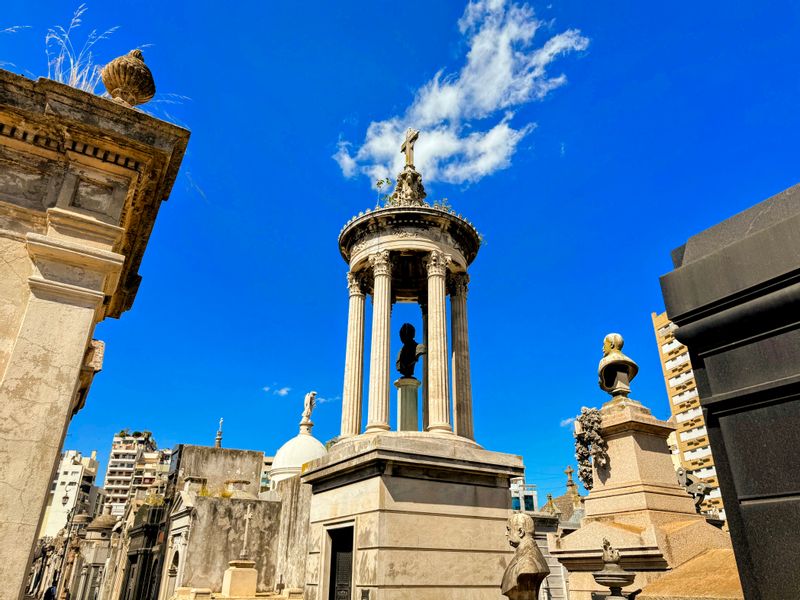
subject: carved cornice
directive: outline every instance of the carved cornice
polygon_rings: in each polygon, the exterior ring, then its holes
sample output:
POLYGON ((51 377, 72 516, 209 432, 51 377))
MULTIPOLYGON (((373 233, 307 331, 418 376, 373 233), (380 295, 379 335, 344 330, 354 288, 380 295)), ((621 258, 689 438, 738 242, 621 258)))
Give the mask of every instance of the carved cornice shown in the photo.
POLYGON ((461 296, 466 297, 468 291, 469 275, 466 273, 453 273, 448 276, 447 284, 448 288, 448 293, 452 296, 461 296))
POLYGON ((451 256, 437 250, 430 253, 430 254, 426 262, 426 265, 428 276, 445 276, 447 273, 447 269, 451 261, 451 256))
MULTIPOLYGON (((116 252, 124 256, 119 285, 107 302, 107 315, 117 317, 131 307, 141 278, 137 273, 161 202, 168 197, 188 143, 189 131, 122 106, 110 100, 46 79, 34 81, 0 69, 0 149, 5 161, 2 168, 9 164, 20 172, 35 168, 37 188, 23 199, 13 187, 2 199, 40 213, 53 206, 81 213, 119 227, 122 231, 116 252), (113 188, 107 195, 114 204, 114 210, 92 214, 97 207, 92 205, 104 185, 113 188)), ((93 238, 98 231, 87 232, 93 238)))
POLYGON ((369 258, 370 265, 372 266, 374 276, 391 276, 391 268, 390 253, 388 250, 384 250, 370 255, 369 258))

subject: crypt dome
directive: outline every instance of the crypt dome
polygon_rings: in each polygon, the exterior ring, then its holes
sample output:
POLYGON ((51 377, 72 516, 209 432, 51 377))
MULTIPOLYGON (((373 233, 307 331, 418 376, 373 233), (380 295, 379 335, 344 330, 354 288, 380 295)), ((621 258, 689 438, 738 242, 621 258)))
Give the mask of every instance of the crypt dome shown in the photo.
POLYGON ((313 424, 310 420, 311 411, 316 403, 316 392, 310 392, 305 399, 305 406, 302 419, 300 423, 300 431, 298 435, 288 441, 279 449, 275 455, 270 472, 270 479, 271 485, 301 473, 304 464, 324 456, 327 452, 325 446, 311 434, 313 424))

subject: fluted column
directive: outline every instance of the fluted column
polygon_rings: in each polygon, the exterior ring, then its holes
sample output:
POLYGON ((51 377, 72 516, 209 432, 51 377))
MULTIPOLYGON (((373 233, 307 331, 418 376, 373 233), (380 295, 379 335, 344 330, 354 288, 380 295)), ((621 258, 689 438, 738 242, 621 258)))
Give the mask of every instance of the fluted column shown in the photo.
POLYGON ((427 301, 421 303, 422 317, 422 342, 426 347, 426 352, 422 357, 422 384, 421 388, 422 392, 422 430, 426 432, 429 422, 428 389, 428 359, 427 346, 428 332, 427 301))
POLYGON ((469 348, 467 316, 466 300, 469 277, 466 273, 457 273, 450 278, 451 310, 452 371, 453 411, 454 432, 460 436, 474 440, 469 348))
POLYGON ((369 260, 372 267, 374 277, 372 335, 371 341, 370 372, 367 433, 389 430, 390 366, 391 282, 391 273, 390 254, 387 249, 370 255, 369 260))
POLYGON ((363 381, 364 334, 365 296, 360 275, 349 272, 347 276, 349 295, 348 326, 345 365, 344 387, 342 397, 342 410, 341 437, 351 437, 359 434, 361 426, 363 381))
POLYGON ((427 261, 428 289, 428 393, 429 420, 427 431, 452 432, 450 418, 447 345, 446 304, 446 275, 450 257, 439 251, 433 251, 427 261))

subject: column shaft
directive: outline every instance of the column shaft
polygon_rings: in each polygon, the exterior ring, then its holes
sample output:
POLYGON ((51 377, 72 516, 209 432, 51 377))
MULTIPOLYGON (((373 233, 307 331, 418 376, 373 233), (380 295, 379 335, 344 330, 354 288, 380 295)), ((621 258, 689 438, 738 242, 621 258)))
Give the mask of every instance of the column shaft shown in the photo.
MULTIPOLYGON (((421 388, 422 392, 422 431, 426 431, 429 423, 428 387, 428 352, 422 356, 422 384, 421 388)), ((422 343, 426 345, 426 349, 428 344, 428 330, 427 303, 421 304, 422 314, 422 343)))
POLYGON ((433 251, 427 263, 428 283, 428 401, 429 415, 428 431, 451 432, 450 410, 448 376, 446 298, 445 279, 450 258, 441 252, 433 251))
POLYGON ((469 277, 465 272, 453 276, 451 282, 451 319, 452 365, 453 413, 454 430, 457 435, 474 440, 470 367, 468 330, 466 300, 469 277))
POLYGON ((372 334, 371 338, 369 395, 368 402, 368 420, 366 432, 377 432, 389 430, 390 366, 391 282, 391 270, 389 251, 384 250, 368 257, 373 269, 374 280, 372 334))
POLYGON ((360 278, 357 274, 348 273, 349 303, 347 341, 346 350, 344 384, 342 399, 341 437, 350 437, 359 435, 361 428, 363 382, 364 328, 365 297, 360 278))

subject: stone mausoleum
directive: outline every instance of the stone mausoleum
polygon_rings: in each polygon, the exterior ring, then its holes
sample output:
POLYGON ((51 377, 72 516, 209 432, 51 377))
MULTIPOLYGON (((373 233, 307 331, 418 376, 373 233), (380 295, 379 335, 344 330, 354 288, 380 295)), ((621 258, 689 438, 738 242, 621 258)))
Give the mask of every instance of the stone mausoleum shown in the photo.
POLYGON ((359 215, 346 224, 339 237, 340 250, 349 267, 348 284, 350 296, 341 437, 327 455, 307 466, 301 480, 311 486, 309 535, 305 596, 307 600, 334 598, 452 600, 501 598, 499 586, 511 550, 504 535, 510 504, 509 479, 523 475, 522 460, 517 456, 487 451, 474 442, 466 302, 468 270, 480 247, 479 234, 467 220, 447 209, 429 206, 420 175, 413 165, 413 147, 419 133, 409 129, 402 149, 407 162, 385 207, 359 215), (390 348, 392 305, 399 302, 419 303, 422 314, 422 346, 414 342, 411 328, 402 326, 403 348, 396 363, 401 376, 392 383, 390 348), (366 428, 362 431, 365 296, 373 298, 366 428), (398 394, 397 428, 390 426, 390 400, 393 386, 398 394), (422 380, 413 377, 414 362, 422 356, 422 380), (449 298, 452 348, 448 348, 447 302, 449 298))

